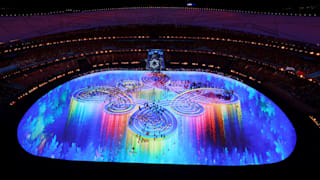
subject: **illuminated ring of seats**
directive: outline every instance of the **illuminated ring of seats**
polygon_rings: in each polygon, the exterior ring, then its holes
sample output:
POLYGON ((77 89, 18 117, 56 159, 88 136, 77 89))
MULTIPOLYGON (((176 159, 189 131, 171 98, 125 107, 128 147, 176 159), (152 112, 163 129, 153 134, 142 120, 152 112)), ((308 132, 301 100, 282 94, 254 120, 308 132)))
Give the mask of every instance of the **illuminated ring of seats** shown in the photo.
POLYGON ((128 126, 131 131, 140 136, 144 138, 151 139, 161 139, 166 138, 172 134, 177 128, 177 121, 174 115, 168 110, 164 108, 162 113, 152 111, 150 108, 146 108, 144 107, 139 110, 136 111, 130 118, 128 122, 128 126))
POLYGON ((153 86, 160 87, 165 85, 169 83, 170 79, 171 78, 167 75, 163 73, 155 72, 151 73, 146 73, 142 75, 141 80, 144 84, 153 86))

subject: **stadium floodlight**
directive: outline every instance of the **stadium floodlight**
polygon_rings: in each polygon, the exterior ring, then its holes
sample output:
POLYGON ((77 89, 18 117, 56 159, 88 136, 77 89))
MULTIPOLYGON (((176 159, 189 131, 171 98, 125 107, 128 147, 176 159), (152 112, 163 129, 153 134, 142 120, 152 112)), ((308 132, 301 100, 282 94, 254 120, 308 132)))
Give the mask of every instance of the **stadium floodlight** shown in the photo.
POLYGON ((185 5, 188 7, 193 7, 197 4, 191 3, 193 2, 189 2, 185 5))

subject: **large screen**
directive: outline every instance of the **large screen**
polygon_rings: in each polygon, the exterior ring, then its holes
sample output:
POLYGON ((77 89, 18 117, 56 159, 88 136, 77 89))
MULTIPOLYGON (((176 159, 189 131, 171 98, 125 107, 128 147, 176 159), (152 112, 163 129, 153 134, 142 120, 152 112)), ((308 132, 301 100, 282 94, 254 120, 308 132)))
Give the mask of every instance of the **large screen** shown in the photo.
POLYGON ((159 72, 137 71, 107 71, 87 75, 74 79, 55 88, 35 102, 25 114, 18 127, 18 140, 22 148, 30 154, 42 157, 75 161, 96 161, 130 163, 176 164, 193 165, 255 165, 275 163, 285 159, 293 152, 296 142, 296 133, 290 121, 278 106, 260 92, 236 80, 215 74, 201 72, 165 71, 159 72))

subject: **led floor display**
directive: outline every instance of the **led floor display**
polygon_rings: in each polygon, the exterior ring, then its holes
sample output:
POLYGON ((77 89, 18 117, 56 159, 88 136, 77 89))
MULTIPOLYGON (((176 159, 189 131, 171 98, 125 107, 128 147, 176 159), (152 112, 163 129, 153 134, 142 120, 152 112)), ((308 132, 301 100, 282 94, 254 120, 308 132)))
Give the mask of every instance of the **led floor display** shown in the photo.
POLYGON ((154 73, 143 71, 111 71, 91 74, 77 78, 59 86, 40 98, 25 114, 18 127, 18 140, 23 149, 33 155, 50 158, 78 161, 96 161, 134 163, 178 164, 221 165, 253 165, 275 163, 283 160, 290 155, 296 145, 296 136, 294 128, 284 113, 268 98, 254 89, 240 82, 229 78, 214 74, 198 72, 179 72, 167 71, 159 73, 154 73))

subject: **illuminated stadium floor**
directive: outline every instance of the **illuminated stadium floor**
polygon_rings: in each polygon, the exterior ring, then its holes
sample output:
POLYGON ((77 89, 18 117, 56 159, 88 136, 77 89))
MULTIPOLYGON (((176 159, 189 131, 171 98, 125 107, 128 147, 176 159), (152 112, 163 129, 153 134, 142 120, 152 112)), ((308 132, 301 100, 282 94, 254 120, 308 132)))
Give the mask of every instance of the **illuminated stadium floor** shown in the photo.
POLYGON ((242 83, 229 78, 214 74, 195 72, 167 71, 160 73, 152 73, 144 71, 111 71, 87 75, 70 81, 54 89, 39 99, 25 114, 18 127, 18 140, 23 149, 36 156, 77 161, 95 161, 135 163, 220 165, 244 165, 267 164, 282 161, 290 155, 296 145, 296 133, 290 121, 277 105, 265 96, 254 89, 242 83))

